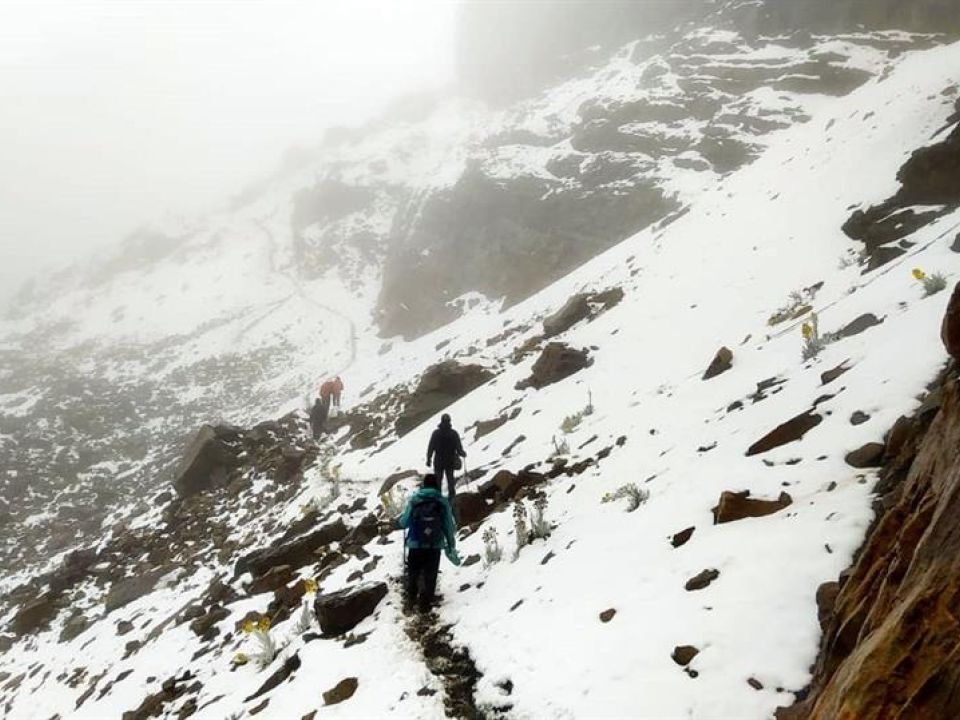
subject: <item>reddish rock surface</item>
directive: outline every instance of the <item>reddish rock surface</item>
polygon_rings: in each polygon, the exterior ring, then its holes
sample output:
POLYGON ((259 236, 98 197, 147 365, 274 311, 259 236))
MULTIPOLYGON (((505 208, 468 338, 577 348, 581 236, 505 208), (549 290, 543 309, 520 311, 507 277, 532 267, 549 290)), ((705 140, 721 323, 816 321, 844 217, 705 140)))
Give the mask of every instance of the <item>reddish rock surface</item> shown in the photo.
POLYGON ((772 514, 792 504, 792 498, 788 493, 782 492, 777 500, 767 500, 751 498, 749 491, 736 492, 724 491, 721 495, 718 505, 712 509, 715 524, 721 524, 751 517, 760 517, 772 514))
POLYGON ((777 712, 779 720, 869 720, 887 718, 934 720, 960 717, 960 493, 960 388, 953 378, 943 387, 941 408, 930 424, 932 413, 918 414, 913 423, 913 437, 905 438, 896 457, 890 458, 882 473, 879 489, 886 510, 872 529, 855 565, 836 583, 827 583, 818 594, 819 614, 826 631, 811 686, 800 704, 777 712))
POLYGON ((957 283, 951 296, 941 327, 941 339, 947 351, 954 360, 960 361, 960 283, 957 283))

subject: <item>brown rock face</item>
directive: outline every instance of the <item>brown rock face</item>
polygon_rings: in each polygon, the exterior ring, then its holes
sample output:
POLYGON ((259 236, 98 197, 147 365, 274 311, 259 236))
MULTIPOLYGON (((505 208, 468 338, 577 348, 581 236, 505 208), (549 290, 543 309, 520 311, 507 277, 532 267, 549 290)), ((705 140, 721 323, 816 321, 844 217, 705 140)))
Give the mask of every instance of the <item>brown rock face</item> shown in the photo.
POLYGON ((945 348, 950 355, 955 360, 960 361, 960 283, 957 283, 951 296, 941 327, 941 338, 945 348))
POLYGON ((705 569, 689 580, 685 584, 685 590, 690 591, 696 591, 704 589, 720 576, 720 572, 715 569, 705 569))
POLYGON ((532 373, 530 377, 517 384, 517 389, 524 389, 530 387, 538 389, 560 381, 591 365, 593 361, 586 350, 578 350, 558 342, 552 342, 546 346, 532 368, 532 373))
POLYGON ((350 677, 341 681, 333 688, 323 693, 323 696, 325 705, 334 705, 345 701, 352 697, 358 688, 358 679, 354 677, 350 677))
POLYGON ((687 645, 675 647, 672 656, 674 662, 683 667, 687 666, 699 653, 699 649, 693 646, 687 645))
POLYGON ((772 514, 792 504, 792 498, 788 493, 782 492, 777 500, 765 500, 749 498, 749 490, 737 493, 726 491, 722 493, 719 504, 712 509, 715 524, 721 524, 751 517, 760 517, 772 514))
POLYGON ((495 508, 494 504, 488 501, 478 493, 472 492, 458 492, 454 498, 453 509, 458 525, 462 527, 480 522, 486 518, 495 508))
POLYGON ((821 619, 827 626, 811 687, 802 704, 777 712, 780 720, 877 720, 889 718, 932 720, 960 717, 960 525, 960 387, 954 378, 943 388, 941 409, 931 423, 921 415, 916 418, 914 437, 904 439, 897 457, 891 459, 883 471, 879 487, 887 492, 882 501, 887 509, 875 525, 854 566, 835 588, 822 587, 818 595, 821 619))
POLYGON ((14 617, 12 625, 13 632, 20 636, 34 633, 46 627, 56 615, 58 610, 56 604, 57 596, 52 593, 45 593, 23 606, 14 617))
POLYGON ((873 468, 881 466, 885 451, 885 447, 883 443, 868 443, 849 453, 845 457, 846 463, 855 468, 862 469, 873 468))
POLYGON ((695 527, 691 526, 673 535, 671 539, 671 545, 675 548, 681 547, 689 541, 695 531, 695 527))
POLYGON ((733 355, 732 351, 724 345, 719 349, 702 377, 703 380, 708 380, 719 375, 728 370, 732 367, 733 355))
POLYGON ((286 565, 295 570, 318 560, 317 551, 329 544, 343 539, 349 531, 339 516, 335 521, 323 526, 317 530, 299 538, 250 553, 237 561, 235 569, 235 578, 249 571, 255 577, 264 574, 274 567, 286 565))

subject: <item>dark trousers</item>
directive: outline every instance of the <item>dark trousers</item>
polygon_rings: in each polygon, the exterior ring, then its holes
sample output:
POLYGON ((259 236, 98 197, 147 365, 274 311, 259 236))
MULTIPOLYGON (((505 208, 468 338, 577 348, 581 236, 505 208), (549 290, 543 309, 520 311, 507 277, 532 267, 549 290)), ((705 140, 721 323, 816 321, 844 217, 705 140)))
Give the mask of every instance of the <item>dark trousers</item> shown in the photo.
POLYGON ((439 462, 435 461, 434 468, 435 473, 442 486, 442 480, 445 474, 447 480, 448 494, 448 498, 452 505, 456 492, 456 484, 455 471, 452 466, 445 466, 439 462))
POLYGON ((412 548, 408 550, 407 558, 406 599, 411 605, 418 604, 421 610, 427 610, 434 599, 436 589, 440 560, 441 550, 429 548, 412 548))

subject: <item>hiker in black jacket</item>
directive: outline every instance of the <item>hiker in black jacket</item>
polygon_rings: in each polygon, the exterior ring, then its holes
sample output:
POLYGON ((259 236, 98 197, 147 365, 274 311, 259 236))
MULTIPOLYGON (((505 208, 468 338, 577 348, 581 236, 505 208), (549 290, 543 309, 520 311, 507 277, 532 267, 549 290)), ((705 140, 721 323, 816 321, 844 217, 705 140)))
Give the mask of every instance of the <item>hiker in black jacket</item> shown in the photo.
POLYGON ((325 399, 317 398, 314 403, 310 411, 309 416, 310 423, 313 439, 317 440, 323 431, 329 411, 329 398, 325 399))
POLYGON ((466 457, 466 453, 463 449, 460 436, 452 427, 450 414, 443 414, 438 428, 432 433, 427 452, 427 463, 428 467, 432 466, 437 477, 441 482, 444 475, 446 476, 448 488, 448 497, 452 505, 455 496, 455 471, 463 467, 461 458, 466 457))

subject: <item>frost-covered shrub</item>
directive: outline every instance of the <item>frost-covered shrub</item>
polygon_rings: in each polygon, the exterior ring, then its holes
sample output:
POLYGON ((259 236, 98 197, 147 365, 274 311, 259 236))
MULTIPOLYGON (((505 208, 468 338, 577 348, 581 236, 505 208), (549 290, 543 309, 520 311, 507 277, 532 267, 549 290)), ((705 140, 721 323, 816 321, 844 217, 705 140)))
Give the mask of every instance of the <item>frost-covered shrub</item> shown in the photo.
POLYGON ((627 512, 632 512, 637 509, 649 499, 649 492, 645 489, 640 488, 634 483, 628 483, 618 488, 613 492, 605 494, 602 499, 604 503, 616 501, 623 498, 627 499, 627 512))
POLYGON ((502 549, 500 545, 496 530, 492 527, 488 527, 484 532, 482 536, 484 544, 484 554, 485 564, 489 566, 502 560, 502 549))
POLYGON ((811 303, 819 289, 818 285, 798 291, 791 292, 786 303, 771 314, 767 321, 768 326, 775 326, 788 321, 798 319, 811 310, 811 303))
POLYGON ((558 442, 555 436, 551 438, 554 448, 552 457, 559 457, 567 455, 570 453, 569 443, 565 439, 558 442))
POLYGON ((279 651, 279 647, 271 635, 271 622, 269 617, 263 616, 259 621, 251 620, 246 621, 242 627, 244 634, 252 637, 256 644, 255 650, 249 657, 262 669, 266 668, 276 657, 279 651))
POLYGON ((921 283, 924 289, 924 297, 928 297, 937 293, 943 290, 947 287, 947 279, 942 273, 934 273, 928 276, 921 268, 914 268, 912 274, 917 281, 921 283))
POLYGON ((586 406, 574 414, 566 416, 561 423, 560 428, 563 433, 569 434, 575 431, 585 417, 593 414, 594 408, 592 401, 592 392, 588 389, 588 401, 586 406))
POLYGON ((552 530, 551 526, 545 519, 544 515, 547 504, 547 500, 545 496, 540 496, 534 501, 533 506, 534 509, 532 514, 530 526, 530 532, 533 539, 546 539, 550 534, 552 530))
POLYGON ((801 331, 803 339, 802 358, 804 362, 813 359, 819 355, 829 342, 829 338, 821 338, 818 326, 818 318, 816 313, 811 313, 810 320, 802 325, 801 331))
POLYGON ((295 627, 295 633, 301 635, 309 631, 314 625, 315 616, 311 606, 310 598, 318 591, 318 583, 312 578, 304 581, 305 589, 305 597, 302 603, 300 612, 295 627))
POLYGON ((391 488, 380 496, 381 505, 383 509, 385 516, 390 519, 395 519, 401 515, 406 502, 406 493, 395 486, 391 488))
POLYGON ((514 560, 518 557, 523 547, 529 544, 529 532, 527 520, 527 511, 522 501, 518 501, 514 506, 513 512, 514 520, 514 527, 516 543, 516 549, 514 555, 514 560))

